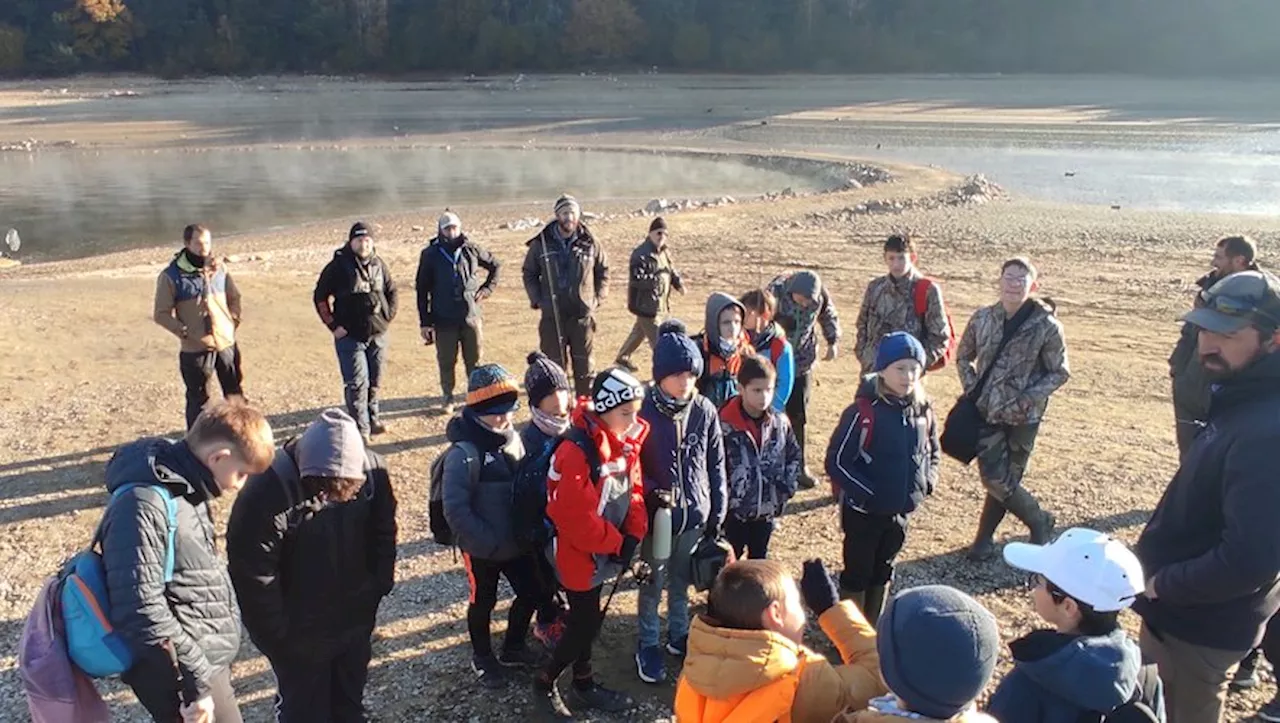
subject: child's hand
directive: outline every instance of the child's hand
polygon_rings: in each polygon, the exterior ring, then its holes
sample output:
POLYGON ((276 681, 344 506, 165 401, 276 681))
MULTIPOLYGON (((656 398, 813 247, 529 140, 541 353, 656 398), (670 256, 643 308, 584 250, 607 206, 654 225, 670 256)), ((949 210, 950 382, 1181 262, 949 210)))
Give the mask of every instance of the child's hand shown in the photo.
POLYGON ((805 562, 800 587, 804 603, 817 615, 821 615, 836 604, 839 598, 837 586, 827 571, 821 559, 814 559, 805 562))

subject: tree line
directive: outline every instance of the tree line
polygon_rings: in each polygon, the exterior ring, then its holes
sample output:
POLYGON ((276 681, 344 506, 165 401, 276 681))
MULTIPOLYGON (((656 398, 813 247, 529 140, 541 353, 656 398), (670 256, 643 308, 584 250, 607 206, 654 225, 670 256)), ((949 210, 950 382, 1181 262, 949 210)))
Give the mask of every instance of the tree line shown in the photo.
POLYGON ((714 0, 3 0, 0 4, 0 73, 8 76, 123 71, 163 75, 283 73, 468 73, 658 67, 664 70, 747 72, 796 71, 840 72, 1124 72, 1167 74, 1270 74, 1280 67, 1280 45, 1272 37, 1280 22, 1280 2, 1271 0, 714 0))

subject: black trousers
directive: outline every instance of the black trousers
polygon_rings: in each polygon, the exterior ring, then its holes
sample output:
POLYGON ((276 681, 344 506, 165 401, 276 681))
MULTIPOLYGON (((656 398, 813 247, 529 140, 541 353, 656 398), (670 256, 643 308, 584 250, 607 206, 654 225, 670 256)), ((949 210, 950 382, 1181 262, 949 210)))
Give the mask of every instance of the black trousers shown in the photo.
POLYGON ((533 555, 528 555, 505 561, 486 560, 463 553, 470 589, 470 595, 467 616, 469 634, 474 653, 480 657, 487 657, 493 654, 490 627, 492 613, 497 602, 497 590, 500 575, 506 577, 516 596, 508 611, 508 626, 504 644, 505 649, 511 650, 523 648, 535 610, 544 602, 544 592, 533 555))
POLYGON ((208 391, 208 385, 212 377, 216 376, 221 387, 224 397, 243 395, 242 382, 241 357, 237 343, 221 351, 189 352, 179 352, 179 368, 186 390, 186 406, 185 411, 187 427, 190 428, 210 398, 208 391))
POLYGON ((591 663, 592 647, 599 633, 603 620, 601 604, 603 586, 597 586, 591 590, 583 592, 567 591, 569 610, 564 633, 545 672, 547 678, 553 681, 572 664, 574 682, 583 685, 589 685, 593 673, 591 663))
POLYGON ((869 588, 886 585, 893 579, 894 560, 903 547, 907 526, 906 515, 870 515, 861 513, 843 504, 841 510, 841 527, 844 535, 843 546, 843 570, 840 576, 840 587, 851 592, 863 592, 869 588))
POLYGON ((813 372, 810 370, 805 372, 796 374, 792 393, 788 400, 785 409, 800 447, 802 463, 802 467, 807 469, 807 465, 804 461, 806 438, 807 410, 811 397, 813 372))
POLYGON ((567 371, 571 368, 577 396, 589 396, 594 377, 593 362, 594 340, 596 329, 595 319, 590 317, 578 319, 561 317, 557 326, 556 318, 550 309, 544 309, 539 322, 540 350, 567 371))
MULTIPOLYGON (((135 662, 135 666, 122 675, 122 680, 132 688, 140 703, 157 723, 174 723, 181 720, 181 693, 171 660, 165 651, 158 649, 148 649, 156 651, 135 662)), ((209 694, 214 702, 216 723, 243 723, 232 685, 230 667, 217 671, 210 680, 209 694)))
MULTIPOLYGON (((275 715, 277 723, 362 723, 367 720, 363 699, 371 656, 371 638, 373 626, 371 621, 368 634, 360 636, 347 647, 321 658, 271 660, 277 683, 275 715)), ((222 723, 221 717, 216 717, 215 723, 222 723)))
POLYGON ((749 520, 743 520, 730 516, 726 521, 725 534, 734 551, 735 558, 742 559, 745 550, 751 559, 766 559, 769 544, 774 528, 774 521, 770 518, 764 518, 749 520))

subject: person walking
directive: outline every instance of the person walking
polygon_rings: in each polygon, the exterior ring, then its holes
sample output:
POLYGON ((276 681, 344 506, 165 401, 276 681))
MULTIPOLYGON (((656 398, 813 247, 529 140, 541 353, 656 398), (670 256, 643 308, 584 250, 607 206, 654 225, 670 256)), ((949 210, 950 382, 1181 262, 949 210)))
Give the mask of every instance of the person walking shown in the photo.
POLYGON ((652 221, 647 239, 633 250, 629 263, 628 310, 636 317, 632 329, 617 355, 615 363, 633 373, 638 369, 631 361, 631 356, 646 340, 651 350, 657 345, 658 326, 669 313, 669 298, 672 290, 684 294, 683 281, 671 261, 667 244, 669 236, 667 222, 660 216, 652 221))
POLYGON ((396 285, 384 262, 377 256, 372 228, 364 222, 357 222, 350 230, 347 243, 336 251, 333 258, 322 270, 314 292, 313 300, 321 320, 333 335, 344 386, 347 411, 355 420, 367 444, 371 435, 386 433, 387 427, 380 419, 378 392, 386 354, 388 325, 395 319, 398 299, 396 285))
POLYGON ((1137 543, 1136 552, 1148 577, 1144 594, 1133 607, 1143 620, 1140 642, 1144 655, 1158 665, 1165 687, 1169 723, 1212 723, 1222 718, 1229 673, 1264 637, 1264 629, 1280 607, 1280 526, 1275 525, 1275 510, 1280 509, 1280 486, 1275 483, 1274 450, 1280 446, 1280 287, 1275 278, 1255 270, 1230 275, 1205 292, 1201 305, 1183 318, 1197 329, 1197 352, 1201 365, 1212 381, 1211 400, 1204 430, 1196 436, 1137 543))
POLYGON ((884 243, 883 248, 887 274, 868 283, 857 321, 856 353, 865 376, 874 372, 877 350, 882 339, 895 332, 908 332, 921 343, 925 351, 925 370, 930 369, 944 359, 951 342, 951 331, 940 286, 924 276, 916 266, 918 258, 914 240, 906 235, 892 235, 884 243), (924 304, 917 303, 922 295, 924 304))
POLYGON ((232 277, 212 253, 212 235, 208 228, 199 224, 186 226, 183 233, 184 245, 158 277, 154 303, 153 321, 180 339, 179 370, 186 389, 185 421, 189 429, 209 400, 208 386, 212 377, 217 377, 224 396, 229 399, 243 399, 241 360, 236 334, 241 321, 241 295, 232 277))
POLYGON ((532 308, 540 311, 539 334, 541 351, 564 368, 569 368, 571 362, 576 394, 589 397, 592 385, 594 337, 596 330, 595 313, 607 295, 609 279, 608 261, 603 247, 580 219, 581 208, 577 200, 567 194, 556 201, 554 220, 546 225, 539 235, 527 242, 528 249, 522 268, 523 283, 532 308))
POLYGON ((501 263, 488 251, 472 241, 463 233, 460 217, 447 210, 438 220, 438 236, 421 252, 416 277, 417 302, 422 340, 427 345, 435 345, 445 415, 452 415, 455 404, 455 375, 459 349, 462 355, 466 374, 470 375, 479 363, 482 351, 482 329, 480 304, 491 295, 497 285, 501 263), (486 273, 482 281, 479 273, 482 268, 486 273))

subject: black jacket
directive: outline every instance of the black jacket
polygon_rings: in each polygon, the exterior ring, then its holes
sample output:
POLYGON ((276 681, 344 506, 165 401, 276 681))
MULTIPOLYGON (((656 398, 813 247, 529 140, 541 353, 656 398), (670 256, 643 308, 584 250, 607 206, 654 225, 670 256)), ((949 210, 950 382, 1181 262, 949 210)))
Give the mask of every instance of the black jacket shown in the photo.
POLYGON ((421 327, 434 327, 438 326, 459 327, 465 325, 477 327, 480 316, 479 304, 476 297, 482 290, 487 296, 497 286, 500 264, 492 254, 482 247, 469 241, 465 235, 453 242, 438 237, 421 251, 416 278, 417 304, 421 327), (478 272, 480 268, 488 272, 481 282, 478 272))
POLYGON ((463 412, 448 423, 445 434, 452 444, 446 451, 443 473, 443 501, 446 518, 457 539, 459 547, 468 554, 481 559, 503 561, 518 557, 522 551, 516 539, 512 513, 513 489, 524 454, 521 438, 513 429, 501 434, 482 427, 469 410, 464 408, 463 412), (468 459, 467 453, 457 443, 464 440, 475 446, 479 459, 468 459), (470 471, 473 464, 478 466, 478 473, 473 480, 470 471))
POLYGON ((315 289, 313 300, 321 319, 330 330, 343 326, 354 341, 365 341, 385 332, 396 314, 398 305, 397 288, 383 261, 375 254, 363 262, 352 252, 348 244, 336 250, 333 258, 322 270, 315 289))
POLYGON ((682 279, 674 267, 667 248, 659 250, 651 240, 646 238, 631 254, 629 266, 628 299, 628 310, 637 317, 654 318, 669 313, 669 299, 672 289, 683 290, 682 279))
MULTIPOLYGON (((106 467, 106 485, 109 492, 131 482, 165 486, 178 502, 172 581, 165 583, 163 569, 167 546, 168 517, 163 493, 151 486, 139 486, 126 491, 108 505, 100 531, 112 626, 124 637, 138 661, 164 659, 163 646, 171 644, 180 666, 195 680, 197 691, 206 694, 210 677, 235 659, 240 643, 240 616, 230 579, 215 550, 215 532, 207 500, 218 491, 208 469, 192 454, 185 442, 172 442, 162 439, 145 439, 120 447, 106 467)), ((163 664, 148 669, 164 673, 163 664)))
POLYGON ((1275 451, 1280 448, 1280 353, 1271 353, 1213 390, 1206 428, 1196 438, 1136 545, 1146 575, 1154 578, 1157 601, 1139 598, 1134 607, 1151 629, 1193 644, 1230 651, 1245 651, 1258 645, 1266 622, 1280 607, 1280 525, 1276 525, 1276 513, 1280 508, 1280 488, 1276 475, 1275 451))
POLYGON ((527 242, 528 249, 522 268, 523 283, 531 305, 545 314, 551 314, 553 306, 563 319, 588 319, 604 300, 608 291, 609 275, 608 261, 604 249, 595 239, 585 224, 580 224, 578 232, 567 244, 558 238, 557 224, 553 221, 537 236, 527 242), (553 304, 552 293, 553 289, 555 293, 553 304))
POLYGON ((250 479, 236 498, 227 529, 228 567, 240 601, 244 623, 254 644, 271 660, 319 658, 371 633, 379 601, 392 590, 396 557, 396 499, 383 458, 368 451, 365 466, 366 483, 354 499, 345 503, 327 503, 321 495, 303 489, 294 457, 293 440, 278 450, 271 469, 250 479))

